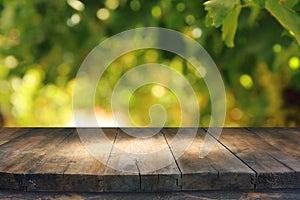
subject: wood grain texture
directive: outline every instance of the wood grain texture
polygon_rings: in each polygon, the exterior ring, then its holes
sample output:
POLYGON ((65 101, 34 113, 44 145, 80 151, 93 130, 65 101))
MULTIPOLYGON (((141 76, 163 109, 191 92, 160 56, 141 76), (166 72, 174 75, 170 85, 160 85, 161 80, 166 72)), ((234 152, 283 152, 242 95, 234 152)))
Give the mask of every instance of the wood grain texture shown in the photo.
POLYGON ((30 130, 29 128, 25 129, 19 128, 0 128, 0 145, 4 144, 15 138, 19 137, 26 133, 30 130))
MULTIPOLYGON (((179 180, 181 176, 180 170, 176 164, 175 160, 165 138, 160 130, 152 129, 136 129, 138 133, 137 134, 143 137, 135 139, 131 144, 130 143, 131 147, 128 147, 128 150, 134 152, 139 153, 136 158, 136 162, 140 175, 141 183, 140 187, 141 191, 178 191, 182 189, 179 184, 179 180), (151 133, 155 133, 155 135, 148 137, 151 133)), ((126 129, 129 131, 135 129, 126 129)))
MULTIPOLYGON (((24 137, 18 137, 0 146, 0 154, 1 158, 0 163, 0 170, 10 172, 22 173, 26 172, 25 163, 26 165, 28 161, 32 162, 33 158, 41 156, 41 154, 46 153, 48 147, 54 147, 55 142, 59 142, 65 138, 68 132, 62 129, 49 129, 45 130, 37 129, 32 129, 22 136, 24 137), (25 162, 19 162, 23 160, 25 162)), ((30 167, 35 163, 31 163, 32 165, 26 167, 30 167)))
POLYGON ((289 157, 296 159, 298 161, 300 161, 300 134, 299 136, 300 129, 290 128, 249 128, 249 130, 256 134, 273 146, 283 152, 289 157))
POLYGON ((132 129, 128 128, 123 130, 119 130, 108 164, 104 179, 105 185, 112 184, 117 184, 106 189, 111 191, 113 187, 116 188, 127 191, 163 191, 167 190, 172 191, 176 191, 180 190, 180 186, 178 184, 178 180, 180 177, 180 172, 177 166, 170 150, 165 140, 163 135, 159 132, 152 137, 148 137, 149 133, 153 131, 153 129, 132 129))
POLYGON ((258 174, 254 182, 257 189, 258 188, 300 188, 300 180, 298 174, 289 166, 290 162, 294 165, 298 165, 296 160, 289 157, 278 149, 267 142, 257 135, 245 129, 237 128, 226 128, 219 139, 221 143, 227 147, 232 152, 258 174), (281 162, 280 159, 284 159, 281 162))
MULTIPOLYGON (((46 156, 32 168, 29 170, 27 182, 29 182, 28 189, 30 191, 74 191, 97 192, 104 191, 100 184, 105 170, 105 161, 103 163, 92 157, 81 141, 76 131, 72 131, 74 132, 52 152, 46 156)), ((106 129, 105 132, 112 137, 117 134, 117 129, 106 129)), ((86 129, 87 132, 92 132, 96 129, 86 129)), ((99 144, 99 150, 101 150, 101 144, 99 144)))
POLYGON ((73 131, 70 129, 51 129, 30 129, 21 137, 17 137, 4 144, 0 146, 0 168, 1 174, 0 185, 4 185, 8 189, 26 189, 26 172, 37 162, 43 159, 43 158, 47 152, 52 151, 56 146, 73 131), (10 185, 5 177, 11 177, 10 185), (11 176, 12 173, 15 176, 11 176))
POLYGON ((72 131, 71 129, 43 129, 45 130, 32 129, 21 137, 16 138, 5 144, 0 146, 0 157, 2 158, 0 162, 0 170, 13 173, 18 173, 22 174, 27 172, 27 170, 31 168, 35 163, 42 159, 47 152, 52 150, 56 148, 56 145, 60 144, 72 131))
MULTIPOLYGON (((252 180, 255 175, 254 171, 250 169, 242 162, 234 156, 234 155, 221 145, 217 143, 210 153, 204 158, 199 157, 200 148, 205 148, 204 142, 205 132, 201 129, 199 129, 195 138, 190 146, 177 160, 177 162, 182 173, 182 178, 180 182, 183 190, 199 190, 199 188, 204 190, 227 189, 247 189, 254 188, 252 180)), ((189 137, 194 137, 193 130, 189 129, 185 129, 185 132, 177 142, 171 142, 177 133, 177 129, 164 129, 163 131, 174 154, 178 151, 178 146, 181 145, 181 141, 189 137)), ((214 140, 214 137, 209 139, 214 140)), ((212 137, 208 135, 207 137, 212 137)))
POLYGON ((186 128, 178 135, 176 128, 165 128, 151 136, 153 130, 142 128, 129 131, 130 135, 126 134, 129 129, 107 128, 103 129, 105 136, 108 140, 99 139, 98 129, 84 128, 79 136, 75 128, 25 128, 15 129, 0 128, 0 189, 10 189, 22 191, 83 192, 157 192, 191 190, 233 190, 256 189, 277 189, 300 188, 299 165, 300 151, 299 147, 300 139, 300 129, 290 128, 225 128, 217 141, 213 133, 207 134, 202 128, 193 133, 193 129, 186 128), (217 143, 205 158, 199 158, 199 150, 207 148, 203 141, 217 143))
POLYGON ((119 130, 114 142, 114 145, 108 160, 103 179, 101 185, 105 192, 113 191, 118 192, 136 192, 140 190, 140 176, 138 167, 137 167, 135 158, 130 155, 131 154, 126 154, 124 150, 129 146, 132 138, 128 135, 119 130))

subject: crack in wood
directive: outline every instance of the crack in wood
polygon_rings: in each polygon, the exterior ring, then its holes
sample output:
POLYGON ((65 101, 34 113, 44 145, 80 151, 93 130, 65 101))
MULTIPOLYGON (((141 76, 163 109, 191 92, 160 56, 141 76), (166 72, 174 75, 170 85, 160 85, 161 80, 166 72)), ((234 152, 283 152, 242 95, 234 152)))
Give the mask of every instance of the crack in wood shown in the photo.
POLYGON ((135 160, 135 164, 137 168, 139 177, 139 189, 142 190, 142 178, 141 171, 140 170, 137 162, 138 162, 136 158, 135 160))
POLYGON ((246 162, 237 155, 235 154, 237 153, 235 153, 223 143, 218 139, 214 137, 214 135, 209 132, 208 129, 205 129, 203 128, 206 132, 207 133, 215 139, 225 148, 230 152, 237 158, 242 162, 253 171, 254 171, 257 176, 257 173, 255 169, 254 169, 246 162))
MULTIPOLYGON (((134 173, 122 173, 111 171, 106 175, 101 172, 105 173, 109 159, 106 160, 105 166, 94 161, 84 151, 82 145, 78 145, 77 139, 70 140, 71 135, 75 134, 74 130, 60 129, 59 132, 66 134, 57 139, 58 132, 48 138, 41 134, 47 133, 47 129, 37 129, 26 131, 38 135, 36 138, 29 134, 25 134, 14 138, 0 146, 0 155, 5 166, 0 166, 0 189, 13 189, 21 191, 73 191, 78 189, 82 191, 103 192, 124 191, 141 192, 148 191, 152 192, 163 191, 201 190, 228 189, 241 189, 244 183, 248 187, 256 190, 272 188, 299 188, 300 173, 299 168, 299 151, 287 147, 278 144, 288 144, 289 138, 294 138, 293 144, 299 139, 300 129, 277 129, 271 134, 264 129, 253 130, 248 128, 227 130, 217 141, 217 147, 205 158, 198 160, 195 151, 203 139, 203 135, 208 134, 215 139, 212 133, 202 131, 198 136, 197 142, 185 152, 184 156, 176 159, 171 144, 172 134, 169 129, 160 130, 162 135, 159 145, 164 140, 166 149, 170 150, 170 157, 173 163, 172 167, 168 166, 163 170, 159 170, 154 173, 144 173, 145 163, 141 165, 140 160, 135 159, 135 164, 136 169, 134 173), (12 166, 10 158, 18 161, 15 156, 26 163, 18 163, 20 171, 15 166, 12 171, 6 167, 12 166), (23 147, 11 154, 9 153, 15 143, 17 147, 23 147), (295 136, 279 136, 281 132, 286 132, 295 136), (70 147, 73 152, 64 156, 59 154, 68 152, 70 147), (82 162, 81 171, 76 167, 82 162), (30 148, 34 149, 35 154, 31 154, 30 148), (26 170, 20 168, 26 164, 26 170), (45 168, 40 168, 43 164, 47 164, 45 168), (73 141, 77 145, 72 148, 73 141), (235 171, 235 166, 241 166, 235 171), (53 141, 52 145, 46 144, 53 141), (22 140, 25 146, 21 146, 22 140), (31 142, 33 147, 27 144, 31 142), (55 170, 50 169, 55 166, 55 170), (41 170, 51 170, 45 172, 41 170), (62 147, 66 148, 60 151, 62 147)), ((116 135, 110 138, 113 143, 108 159, 112 154, 120 129, 110 131, 116 135)), ((52 132, 58 131, 56 129, 48 129, 52 132)), ((0 130, 0 144, 2 138, 9 138, 1 136, 0 130)))
POLYGON ((168 142, 164 133, 163 129, 162 128, 161 132, 165 140, 172 155, 178 169, 180 173, 180 174, 182 178, 182 172, 175 157, 173 152, 171 148, 169 143, 168 142))

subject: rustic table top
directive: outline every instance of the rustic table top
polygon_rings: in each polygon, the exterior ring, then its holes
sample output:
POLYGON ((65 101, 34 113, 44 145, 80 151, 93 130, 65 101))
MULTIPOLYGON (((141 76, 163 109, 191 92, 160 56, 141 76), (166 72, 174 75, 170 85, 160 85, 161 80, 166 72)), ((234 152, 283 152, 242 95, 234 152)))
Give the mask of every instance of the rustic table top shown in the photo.
MULTIPOLYGON (((180 157, 176 159, 178 144, 171 144, 177 129, 173 128, 164 128, 154 136, 133 141, 134 137, 128 135, 118 128, 107 128, 103 130, 113 144, 109 150, 105 162, 100 162, 91 155, 81 141, 75 128, 0 128, 0 190, 38 191, 73 192, 136 192, 167 191, 171 192, 197 190, 250 190, 273 189, 300 189, 300 128, 224 128, 220 138, 215 138, 213 132, 207 133, 207 129, 199 128, 195 137, 192 138, 192 143, 180 157), (132 158, 119 149, 127 149, 129 145, 132 151, 143 151, 150 154, 157 149, 166 147, 167 151, 163 154, 153 157, 153 162, 132 158), (205 158, 199 158, 199 150, 203 145, 204 139, 208 137, 217 143, 205 158), (170 165, 153 171, 146 170, 152 166, 169 158, 170 165), (117 170, 111 167, 115 163, 123 163, 122 169, 130 169, 129 171, 117 170)), ((181 137, 182 142, 191 136, 187 127, 181 137)), ((97 130, 92 128, 86 128, 82 131, 92 132, 97 130)), ((110 146, 98 145, 99 150, 110 146)), ((145 129, 138 129, 142 134, 145 129)))

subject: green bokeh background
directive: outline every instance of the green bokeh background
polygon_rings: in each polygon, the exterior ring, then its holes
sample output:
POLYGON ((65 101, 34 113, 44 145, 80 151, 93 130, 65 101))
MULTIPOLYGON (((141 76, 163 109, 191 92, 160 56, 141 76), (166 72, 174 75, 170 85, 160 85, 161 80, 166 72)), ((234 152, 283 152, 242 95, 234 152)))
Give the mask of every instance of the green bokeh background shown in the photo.
MULTIPOLYGON (((201 44, 213 58, 221 73, 226 88, 227 102, 226 126, 300 126, 300 48, 295 39, 266 11, 250 7, 243 9, 239 17, 239 23, 234 48, 228 48, 221 39, 221 29, 206 26, 205 13, 203 1, 197 0, 176 1, 172 0, 155 1, 139 0, 116 0, 96 1, 60 0, 54 1, 38 0, 32 1, 0 0, 0 110, 3 126, 72 126, 72 96, 76 73, 84 59, 91 50, 102 41, 113 35, 132 28, 154 26, 177 30, 191 37, 201 44)), ((100 82, 95 98, 96 102, 95 111, 102 124, 111 126, 111 113, 110 96, 114 85, 125 72, 137 65, 154 62, 166 64, 186 76, 197 93, 201 110, 200 117, 200 126, 209 126, 211 110, 208 90, 203 80, 185 60, 171 53, 150 49, 131 52, 121 57, 108 68, 100 82)), ((180 107, 174 94, 165 88, 154 85, 147 85, 135 91, 130 102, 130 109, 132 117, 137 124, 143 126, 149 123, 148 110, 151 105, 160 103, 166 107, 169 117, 165 126, 177 126, 180 122, 180 107)))

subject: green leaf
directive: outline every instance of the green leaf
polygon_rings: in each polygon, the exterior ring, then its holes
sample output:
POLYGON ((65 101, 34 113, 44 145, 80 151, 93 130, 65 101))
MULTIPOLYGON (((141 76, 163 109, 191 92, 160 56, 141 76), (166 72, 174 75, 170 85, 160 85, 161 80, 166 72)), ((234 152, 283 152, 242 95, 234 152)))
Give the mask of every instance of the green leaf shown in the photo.
POLYGON ((205 17, 205 21, 204 22, 207 27, 212 26, 213 25, 213 21, 211 17, 207 14, 205 17))
POLYGON ((253 3, 257 6, 261 8, 264 8, 265 6, 265 0, 253 0, 253 3))
POLYGON ((241 9, 241 5, 237 5, 226 17, 223 22, 222 29, 222 38, 225 42, 225 44, 229 47, 234 47, 234 40, 238 24, 238 19, 241 9))
POLYGON ((300 0, 282 0, 282 3, 289 8, 293 8, 299 1, 300 0))
POLYGON ((276 0, 266 0, 266 2, 265 7, 268 12, 275 17, 278 22, 286 29, 288 30, 290 34, 294 36, 300 46, 300 18, 299 14, 285 6, 284 4, 280 3, 280 1, 276 0))
POLYGON ((237 1, 235 0, 209 0, 204 3, 205 9, 208 13, 208 17, 211 18, 213 27, 214 26, 217 27, 221 26, 223 22, 226 17, 232 10, 236 4, 237 1))

